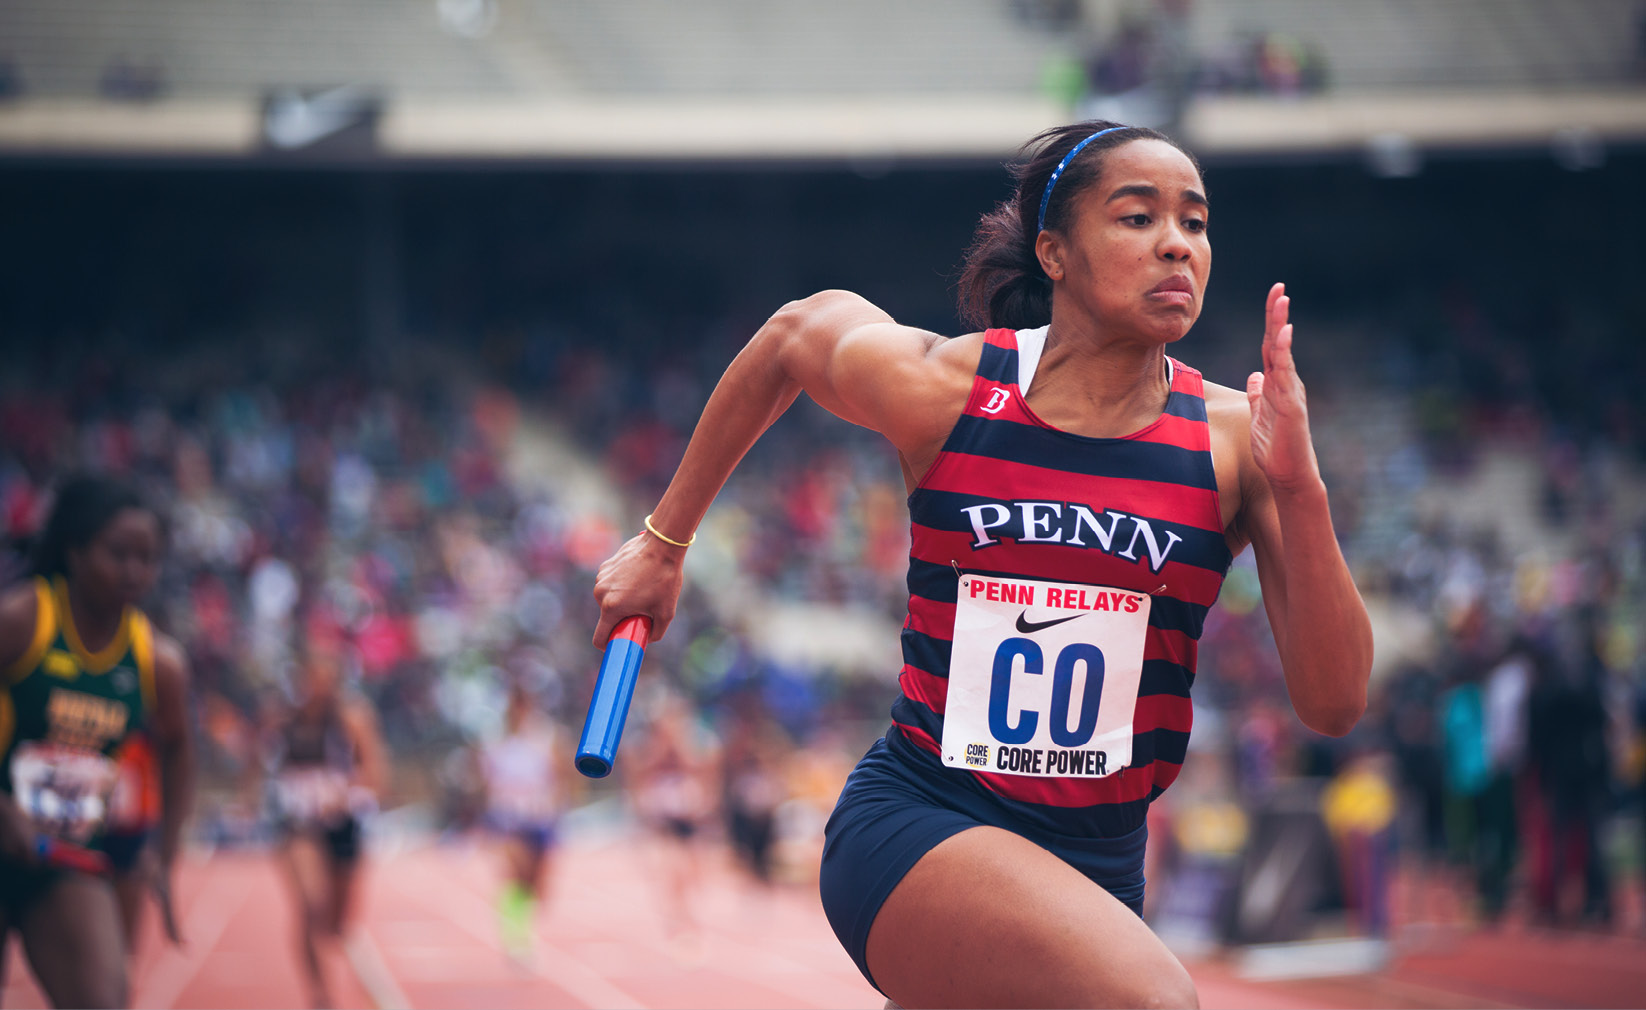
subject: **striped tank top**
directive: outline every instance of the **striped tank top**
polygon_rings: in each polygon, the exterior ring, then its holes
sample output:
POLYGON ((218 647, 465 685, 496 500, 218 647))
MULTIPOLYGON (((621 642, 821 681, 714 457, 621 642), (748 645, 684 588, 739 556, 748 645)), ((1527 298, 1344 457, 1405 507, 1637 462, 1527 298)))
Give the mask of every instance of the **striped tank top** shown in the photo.
POLYGON ((0 674, 0 792, 12 795, 40 832, 87 848, 100 848, 108 832, 139 830, 157 814, 158 786, 152 782, 147 735, 156 706, 153 627, 141 610, 127 606, 112 639, 96 653, 86 647, 78 633, 64 580, 36 578, 33 585, 36 601, 35 629, 27 651, 0 674))
POLYGON ((949 766, 954 785, 990 798, 1008 816, 1039 830, 1080 837, 1118 837, 1143 825, 1148 805, 1175 780, 1185 757, 1193 715, 1190 699, 1199 635, 1233 557, 1224 539, 1201 373, 1173 360, 1171 387, 1162 416, 1143 429, 1121 438, 1089 438, 1051 427, 1032 413, 1019 386, 1019 340, 1016 331, 989 330, 967 404, 933 465, 909 498, 912 541, 908 578, 909 610, 901 635, 904 661, 888 744, 907 759, 940 765, 961 576, 1053 581, 1114 588, 1150 596, 1128 764, 1101 777, 1010 774, 949 766))

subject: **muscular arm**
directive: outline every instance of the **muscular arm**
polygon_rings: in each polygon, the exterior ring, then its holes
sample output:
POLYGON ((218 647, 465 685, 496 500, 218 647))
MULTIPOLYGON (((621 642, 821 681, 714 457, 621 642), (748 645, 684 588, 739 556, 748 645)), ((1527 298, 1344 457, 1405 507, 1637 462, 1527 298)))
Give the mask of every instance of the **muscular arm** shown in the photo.
MULTIPOLYGON (((9 692, 11 685, 10 668, 22 658, 32 642, 35 628, 37 600, 32 586, 26 583, 0 594, 0 690, 9 692)), ((32 829, 27 819, 9 792, 0 791, 0 862, 33 862, 32 829)), ((0 739, 0 749, 10 744, 8 740, 0 739)))
POLYGON ((1239 479, 1241 502, 1235 533, 1253 546, 1265 607, 1276 641, 1290 698, 1300 719, 1313 730, 1338 737, 1350 731, 1366 708, 1373 643, 1369 618, 1340 549, 1331 520, 1327 493, 1310 440, 1304 391, 1291 354, 1292 327, 1286 322, 1290 305, 1279 285, 1270 294, 1263 352, 1264 371, 1250 378, 1245 402, 1222 400, 1218 412, 1244 436, 1230 439, 1240 453, 1239 479))
POLYGON ((9 687, 11 667, 22 659, 32 643, 36 627, 38 601, 33 584, 25 582, 0 593, 0 678, 4 679, 4 686, 9 687))
POLYGON ((370 704, 359 698, 352 698, 344 706, 342 712, 357 757, 356 782, 381 799, 387 784, 387 762, 385 750, 375 713, 370 704))
MULTIPOLYGON (((948 341, 935 334, 896 324, 885 312, 851 292, 828 291, 785 306, 762 327, 730 365, 708 401, 676 474, 653 513, 653 525, 673 539, 686 540, 696 529, 717 493, 754 442, 804 392, 838 417, 883 433, 904 457, 905 467, 917 473, 931 462, 963 406, 980 350, 977 341, 948 341)), ((652 638, 661 639, 673 615, 681 581, 683 550, 644 534, 628 542, 603 565, 594 590, 603 610, 594 640, 601 647, 619 619, 637 613, 652 617, 652 638)))
POLYGON ((157 635, 155 643, 155 674, 156 710, 153 726, 161 783, 162 813, 159 852, 162 867, 168 869, 173 866, 180 847, 183 827, 192 808, 194 784, 194 767, 192 741, 188 730, 187 701, 189 674, 187 659, 180 645, 168 636, 157 635))
POLYGON ((1330 517, 1325 483, 1317 481, 1300 488, 1272 488, 1260 479, 1253 481, 1242 526, 1250 537, 1257 563, 1265 608, 1275 637, 1291 701, 1302 722, 1318 732, 1339 737, 1351 730, 1365 710, 1373 647, 1370 621, 1338 544, 1330 517))

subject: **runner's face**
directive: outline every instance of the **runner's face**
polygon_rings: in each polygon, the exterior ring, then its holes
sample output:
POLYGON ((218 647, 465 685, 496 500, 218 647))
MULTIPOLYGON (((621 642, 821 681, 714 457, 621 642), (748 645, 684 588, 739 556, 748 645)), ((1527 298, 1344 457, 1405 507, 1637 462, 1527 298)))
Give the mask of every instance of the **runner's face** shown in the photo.
POLYGON ((75 588, 97 603, 110 606, 136 605, 152 588, 159 572, 161 534, 158 519, 153 513, 136 507, 120 510, 87 545, 69 553, 69 569, 75 588))
POLYGON ((312 656, 303 668, 302 695, 306 704, 317 705, 328 703, 337 696, 340 672, 335 660, 330 657, 312 656))
POLYGON ((1180 150, 1163 141, 1148 139, 1127 143, 1106 153, 1101 177, 1076 197, 1073 224, 1068 235, 1055 238, 1050 249, 1054 262, 1049 272, 1080 312, 1091 315, 1105 329, 1135 333, 1152 342, 1171 342, 1183 337, 1198 317, 1209 275, 1211 252, 1207 234, 1208 212, 1203 183, 1192 162, 1180 150))

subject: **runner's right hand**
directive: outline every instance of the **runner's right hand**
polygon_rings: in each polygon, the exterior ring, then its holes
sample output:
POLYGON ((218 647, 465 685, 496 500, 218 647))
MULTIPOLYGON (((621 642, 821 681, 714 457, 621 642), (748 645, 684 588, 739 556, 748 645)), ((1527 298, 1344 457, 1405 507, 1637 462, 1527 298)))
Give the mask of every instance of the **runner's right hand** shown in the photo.
POLYGON ((31 824, 10 795, 0 794, 0 862, 32 866, 38 861, 34 843, 34 832, 31 824))
POLYGON ((685 549, 664 543, 644 531, 622 545, 616 553, 602 564, 597 574, 593 594, 602 611, 593 639, 596 648, 604 648, 615 626, 625 618, 637 615, 651 617, 650 641, 662 640, 674 614, 682 585, 685 549))

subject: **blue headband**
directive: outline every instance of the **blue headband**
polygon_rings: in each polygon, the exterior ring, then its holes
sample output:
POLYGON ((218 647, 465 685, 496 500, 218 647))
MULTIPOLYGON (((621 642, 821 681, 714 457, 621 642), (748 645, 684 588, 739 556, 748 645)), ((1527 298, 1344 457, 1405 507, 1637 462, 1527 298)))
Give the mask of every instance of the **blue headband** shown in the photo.
POLYGON ((1108 133, 1129 128, 1125 126, 1115 126, 1097 132, 1089 136, 1073 147, 1062 159, 1051 174, 1047 182, 1040 205, 1037 223, 1037 231, 1044 230, 1046 211, 1055 185, 1069 163, 1092 141, 1108 133))

